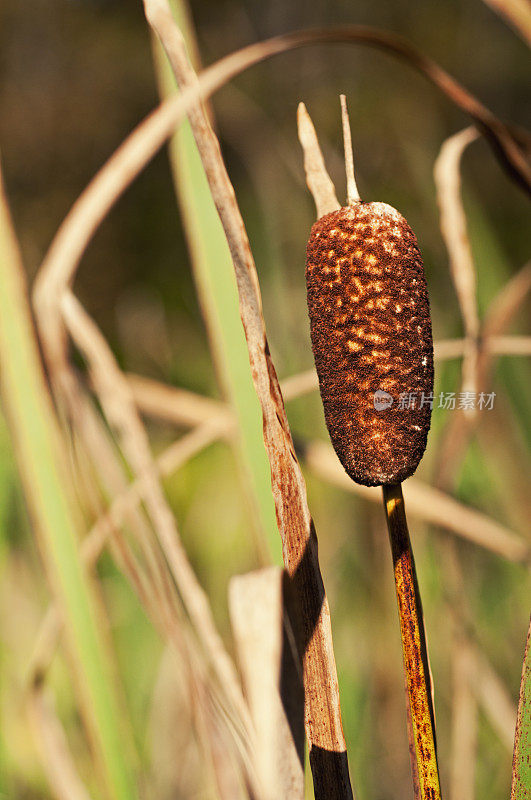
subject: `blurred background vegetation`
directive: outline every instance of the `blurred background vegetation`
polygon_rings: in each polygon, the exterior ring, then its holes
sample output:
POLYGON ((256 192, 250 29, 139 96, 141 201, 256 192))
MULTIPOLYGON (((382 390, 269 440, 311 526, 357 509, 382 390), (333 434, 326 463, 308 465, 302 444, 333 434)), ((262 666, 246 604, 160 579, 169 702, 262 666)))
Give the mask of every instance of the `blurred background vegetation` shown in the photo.
MULTIPOLYGON (((442 142, 469 121, 421 77, 384 54, 367 49, 335 45, 295 51, 253 68, 213 97, 216 126, 257 262, 272 357, 281 378, 312 367, 304 281, 305 246, 315 211, 305 183, 296 128, 296 107, 304 99, 314 121, 340 198, 345 194, 338 94, 348 96, 359 187, 363 199, 386 201, 401 210, 417 234, 425 260, 435 340, 463 335, 439 224, 432 169, 442 142)), ((36 0, 30 6, 6 0, 1 9, 0 141, 6 187, 30 282, 62 218, 97 169, 158 100, 150 37, 140 2, 36 0)), ((309 503, 318 531, 321 565, 331 607, 344 725, 353 780, 360 798, 409 798, 410 791, 399 631, 383 510, 329 485, 307 471, 309 503)), ((163 150, 132 186, 98 231, 81 265, 75 291, 101 327, 124 369, 215 398, 220 396, 173 189, 167 151, 163 150)), ((411 3, 378 1, 302 3, 203 0, 191 4, 201 56, 205 65, 247 43, 297 28, 341 22, 373 24, 402 34, 448 70, 504 120, 529 125, 529 52, 524 42, 481 0, 411 3)), ((0 420, 1 719, 0 796, 19 798, 51 798, 24 710, 23 693, 35 637, 51 595, 25 509, 4 421, 0 420)), ((255 568, 262 561, 233 451, 219 442, 191 460, 165 484, 189 557, 211 599, 217 623, 231 649, 226 596, 229 576, 255 568)), ((183 732, 167 707, 173 684, 164 667, 163 646, 129 586, 108 555, 101 558, 98 572, 112 626, 112 635, 140 767, 151 778, 152 798, 186 797, 176 787, 174 750, 183 732)), ((479 428, 455 477, 455 496, 520 534, 528 536, 531 376, 525 359, 505 356, 497 361, 491 385, 480 390, 497 392, 494 411, 482 412, 479 428)), ((463 191, 477 273, 480 314, 529 257, 528 199, 502 171, 482 139, 469 148, 463 162, 463 191)), ((529 581, 524 569, 462 540, 457 544, 480 646, 516 703, 529 609, 529 581)), ((446 588, 440 544, 449 535, 415 520, 410 522, 422 592, 435 687, 442 782, 448 781, 451 728, 453 622, 444 601, 446 588)), ((480 708, 476 776, 477 798, 507 797, 512 754, 480 708)), ((61 652, 49 678, 79 769, 90 785, 91 771, 66 660, 61 652)), ((317 393, 289 402, 288 417, 297 440, 328 439, 317 393)), ((426 454, 416 474, 429 484, 435 478, 439 441, 452 412, 436 409, 426 454)), ((458 391, 460 363, 453 361, 437 365, 436 391, 458 391)), ((150 423, 151 442, 157 452, 176 437, 175 427, 150 423)), ((522 311, 513 322, 513 332, 529 334, 529 314, 522 311)))

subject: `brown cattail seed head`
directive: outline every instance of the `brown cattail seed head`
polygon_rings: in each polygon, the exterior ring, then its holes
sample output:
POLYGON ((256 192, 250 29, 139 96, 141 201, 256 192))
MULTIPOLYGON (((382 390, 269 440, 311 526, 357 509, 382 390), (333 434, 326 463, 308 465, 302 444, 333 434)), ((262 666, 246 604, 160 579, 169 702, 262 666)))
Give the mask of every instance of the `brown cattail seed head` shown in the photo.
POLYGON ((430 395, 433 391, 433 350, 429 303, 422 259, 415 235, 404 218, 391 206, 377 202, 360 202, 323 216, 313 225, 307 248, 306 280, 312 344, 328 430, 335 450, 348 475, 356 482, 369 486, 401 482, 414 472, 425 450, 431 415, 430 395))

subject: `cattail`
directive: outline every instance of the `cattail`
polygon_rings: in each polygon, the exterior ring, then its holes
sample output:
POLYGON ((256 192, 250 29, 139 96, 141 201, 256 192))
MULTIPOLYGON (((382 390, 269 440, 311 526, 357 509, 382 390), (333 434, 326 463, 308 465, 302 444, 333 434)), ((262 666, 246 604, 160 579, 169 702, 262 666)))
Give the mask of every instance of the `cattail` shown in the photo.
POLYGON ((312 344, 327 425, 334 448, 347 474, 356 482, 370 486, 400 483, 414 472, 425 450, 433 400, 433 350, 429 303, 422 259, 414 233, 399 212, 383 202, 361 202, 355 184, 348 131, 345 143, 349 196, 349 205, 322 217, 313 225, 307 247, 306 278, 312 344))
POLYGON ((362 203, 355 182, 350 130, 345 97, 341 96, 349 205, 341 209, 324 164, 315 131, 303 103, 299 107, 299 135, 304 152, 307 180, 320 216, 312 228, 307 248, 306 280, 312 343, 326 419, 333 446, 348 475, 356 482, 370 486, 381 485, 391 547, 401 633, 409 711, 410 731, 414 746, 410 750, 416 795, 421 800, 441 800, 431 687, 419 590, 400 483, 414 472, 425 450, 433 400, 433 350, 429 304, 422 259, 415 236, 405 219, 391 206, 378 202, 362 203))

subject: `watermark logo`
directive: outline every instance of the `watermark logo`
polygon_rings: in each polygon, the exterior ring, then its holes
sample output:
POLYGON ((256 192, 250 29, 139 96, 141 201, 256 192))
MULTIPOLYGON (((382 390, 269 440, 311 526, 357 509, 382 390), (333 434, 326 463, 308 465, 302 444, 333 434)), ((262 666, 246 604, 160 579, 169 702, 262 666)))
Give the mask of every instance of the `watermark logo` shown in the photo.
MULTIPOLYGON (((432 392, 427 393, 421 392, 401 393, 397 396, 396 410, 422 409, 426 407, 431 410, 435 408, 446 410, 493 410, 496 393, 474 392, 466 391, 464 392, 441 392, 437 395, 432 392)), ((380 412, 391 407, 395 401, 392 395, 381 389, 374 391, 374 408, 380 412)))
POLYGON ((374 394, 374 408, 379 411, 385 410, 391 407, 393 403, 393 396, 384 390, 378 389, 374 394))

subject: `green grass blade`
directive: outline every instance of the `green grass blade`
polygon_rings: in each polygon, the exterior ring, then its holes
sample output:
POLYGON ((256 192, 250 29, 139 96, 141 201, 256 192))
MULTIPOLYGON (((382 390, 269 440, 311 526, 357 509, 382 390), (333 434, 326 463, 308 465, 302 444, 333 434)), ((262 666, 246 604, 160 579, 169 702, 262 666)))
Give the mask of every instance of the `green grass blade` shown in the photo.
POLYGON ((531 653, 530 649, 531 627, 531 622, 527 637, 523 666, 519 701, 518 708, 513 763, 513 770, 510 800, 530 800, 531 796, 531 653))
POLYGON ((106 790, 105 795, 113 800, 130 800, 137 795, 127 767, 119 722, 122 718, 112 687, 110 661, 98 623, 97 599, 81 563, 76 536, 76 515, 69 497, 67 472, 61 457, 60 439, 33 332, 23 270, 4 195, 0 177, 0 373, 2 394, 26 498, 48 571, 64 617, 70 653, 73 661, 84 714, 106 790))
MULTIPOLYGON (((251 378, 248 353, 240 317, 234 271, 226 238, 213 201, 201 161, 189 123, 185 120, 171 141, 170 156, 175 184, 190 252, 193 270, 216 369, 224 394, 231 403, 237 416, 239 432, 237 455, 248 484, 248 492, 258 516, 259 526, 265 535, 270 557, 275 563, 282 564, 281 542, 277 527, 271 490, 271 473, 263 441, 261 412, 251 378)), ((163 50, 157 41, 155 51, 159 85, 163 97, 176 91, 175 81, 163 50)), ((172 10, 192 55, 196 49, 193 33, 183 2, 172 2, 172 10)))

